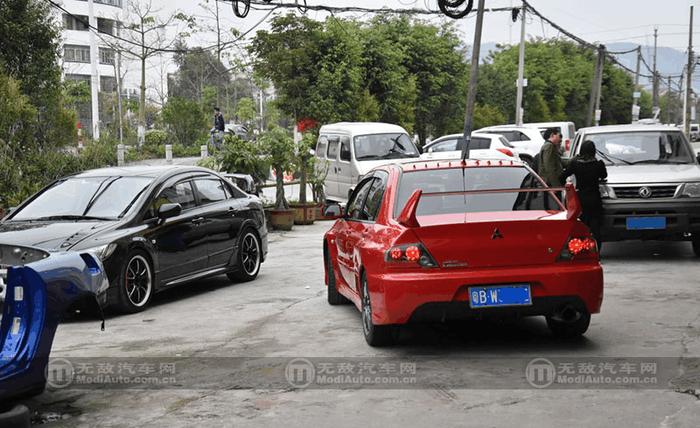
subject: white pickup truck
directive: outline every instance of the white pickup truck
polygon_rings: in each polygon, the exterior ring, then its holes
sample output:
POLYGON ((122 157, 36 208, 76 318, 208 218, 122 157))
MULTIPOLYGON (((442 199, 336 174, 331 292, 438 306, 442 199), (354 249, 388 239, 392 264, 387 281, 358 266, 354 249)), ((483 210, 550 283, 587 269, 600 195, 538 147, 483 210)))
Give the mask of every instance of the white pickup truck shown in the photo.
POLYGON ((657 125, 613 125, 579 129, 569 154, 571 158, 578 154, 582 143, 587 140, 595 142, 599 158, 606 163, 608 174, 607 182, 600 187, 603 198, 604 215, 601 233, 603 241, 634 240, 664 240, 691 241, 696 255, 700 256, 700 158, 679 128, 657 125))

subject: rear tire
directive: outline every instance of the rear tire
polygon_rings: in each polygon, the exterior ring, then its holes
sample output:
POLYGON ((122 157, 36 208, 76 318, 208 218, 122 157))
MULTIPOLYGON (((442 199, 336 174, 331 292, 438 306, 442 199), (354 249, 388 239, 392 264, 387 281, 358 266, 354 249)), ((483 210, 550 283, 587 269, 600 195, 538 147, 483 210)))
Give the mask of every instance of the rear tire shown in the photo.
POLYGON ((398 330, 396 325, 375 325, 372 320, 372 313, 370 297, 365 273, 363 272, 361 277, 362 291, 361 299, 362 303, 362 316, 363 332, 366 342, 373 347, 380 347, 390 345, 396 342, 398 330))
POLYGON ((694 252, 697 257, 700 257, 700 239, 694 239, 692 242, 692 247, 694 252))
POLYGON ((327 294, 327 300, 330 305, 340 305, 345 304, 349 302, 349 300, 339 293, 336 287, 336 283, 335 276, 332 264, 330 257, 326 257, 326 268, 328 277, 327 294))
POLYGON ((253 281, 257 276, 260 270, 261 264, 261 246, 260 241, 251 228, 246 228, 241 235, 239 243, 239 248, 236 265, 236 271, 227 274, 227 277, 234 282, 246 282, 253 281))
POLYGON ((590 324, 591 316, 587 311, 583 311, 577 320, 570 322, 563 321, 554 319, 550 316, 546 317, 547 325, 554 336, 559 339, 571 339, 580 337, 586 332, 590 324))

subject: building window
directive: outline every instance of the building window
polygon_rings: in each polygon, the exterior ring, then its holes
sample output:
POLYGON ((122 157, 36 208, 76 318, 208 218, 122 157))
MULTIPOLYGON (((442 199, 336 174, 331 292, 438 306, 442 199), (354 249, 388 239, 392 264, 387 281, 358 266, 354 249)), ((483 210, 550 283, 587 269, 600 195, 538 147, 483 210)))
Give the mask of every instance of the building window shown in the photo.
POLYGON ((106 64, 110 65, 114 64, 115 54, 114 50, 109 48, 104 48, 100 47, 99 50, 99 58, 100 64, 106 64))
POLYGON ((103 4, 117 7, 121 8, 122 6, 122 0, 94 0, 94 3, 103 4))
POLYGON ((101 33, 107 34, 114 35, 114 33, 115 21, 108 19, 98 18, 97 21, 98 32, 101 33))
POLYGON ((63 27, 67 30, 84 31, 88 31, 89 27, 88 26, 89 19, 88 16, 80 15, 71 15, 64 13, 63 16, 63 27))
POLYGON ((88 86, 91 82, 91 76, 89 75, 75 74, 65 74, 65 80, 82 81, 88 83, 88 86))
POLYGON ((111 76, 100 76, 100 91, 103 92, 116 92, 117 88, 116 82, 116 78, 111 76))
POLYGON ((74 45, 64 45, 64 60, 67 62, 90 63, 90 46, 74 45))

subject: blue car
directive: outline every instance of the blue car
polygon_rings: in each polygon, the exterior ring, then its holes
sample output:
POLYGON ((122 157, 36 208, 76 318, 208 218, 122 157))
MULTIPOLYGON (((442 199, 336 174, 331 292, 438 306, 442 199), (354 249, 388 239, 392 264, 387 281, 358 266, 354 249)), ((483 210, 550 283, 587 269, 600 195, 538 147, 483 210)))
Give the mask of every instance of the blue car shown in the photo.
POLYGON ((97 256, 88 252, 61 252, 51 253, 38 248, 9 245, 0 245, 0 288, 5 298, 0 297, 1 317, 0 322, 0 422, 3 411, 8 411, 12 401, 41 393, 46 385, 45 373, 56 329, 62 317, 70 307, 78 303, 91 305, 100 312, 106 298, 106 291, 109 284, 102 264, 97 256))

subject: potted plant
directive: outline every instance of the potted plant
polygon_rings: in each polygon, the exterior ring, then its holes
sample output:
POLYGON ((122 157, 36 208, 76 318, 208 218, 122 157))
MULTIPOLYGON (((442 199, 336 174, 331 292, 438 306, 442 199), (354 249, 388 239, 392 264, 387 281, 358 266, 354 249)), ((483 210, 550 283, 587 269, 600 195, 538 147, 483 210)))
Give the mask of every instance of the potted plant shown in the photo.
POLYGON ((307 189, 309 182, 309 178, 313 175, 314 169, 314 163, 313 148, 315 147, 316 139, 315 133, 308 131, 302 134, 302 139, 295 145, 295 155, 294 162, 296 171, 299 175, 300 183, 299 203, 290 205, 295 211, 295 224, 312 224, 316 217, 316 204, 313 202, 307 202, 307 189))
POLYGON ((260 143, 262 150, 275 173, 276 191, 275 204, 273 208, 270 212, 271 225, 276 229, 283 230, 291 230, 294 223, 294 210, 291 210, 285 196, 284 183, 284 171, 291 169, 293 164, 294 152, 294 140, 288 135, 287 131, 279 127, 275 127, 264 133, 260 138, 260 143))

